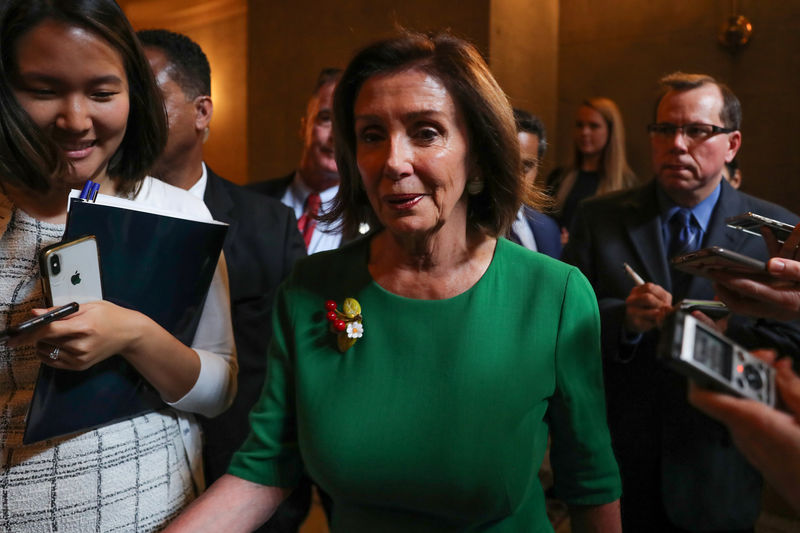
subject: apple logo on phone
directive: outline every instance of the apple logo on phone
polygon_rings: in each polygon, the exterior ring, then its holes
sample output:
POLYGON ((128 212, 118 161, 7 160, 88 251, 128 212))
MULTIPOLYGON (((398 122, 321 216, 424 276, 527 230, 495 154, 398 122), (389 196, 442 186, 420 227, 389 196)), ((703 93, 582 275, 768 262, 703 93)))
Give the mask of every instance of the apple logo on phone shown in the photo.
POLYGON ((73 285, 77 285, 82 282, 81 281, 80 275, 78 271, 76 270, 75 274, 71 276, 70 280, 73 285))

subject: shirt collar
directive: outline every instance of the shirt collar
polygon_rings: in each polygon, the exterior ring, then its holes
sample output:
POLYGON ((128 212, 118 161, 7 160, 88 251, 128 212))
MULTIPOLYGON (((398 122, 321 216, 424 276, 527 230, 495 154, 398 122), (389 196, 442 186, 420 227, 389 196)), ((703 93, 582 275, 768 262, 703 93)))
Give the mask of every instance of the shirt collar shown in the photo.
MULTIPOLYGON (((307 187, 300 177, 299 172, 295 172, 293 181, 290 186, 291 193, 296 203, 304 205, 307 198, 312 192, 311 189, 307 187)), ((339 187, 338 185, 325 189, 319 193, 321 201, 323 205, 328 203, 335 197, 339 187)))
POLYGON ((193 186, 188 189, 190 193, 202 200, 203 199, 207 183, 207 169, 205 163, 201 162, 202 169, 202 173, 200 178, 193 186))
MULTIPOLYGON (((712 213, 721 193, 721 181, 714 190, 703 200, 695 206, 689 209, 697 223, 699 224, 703 232, 706 233, 709 225, 712 213)), ((660 210, 662 217, 662 224, 666 224, 677 211, 682 208, 670 199, 659 186, 658 191, 658 201, 660 210)))

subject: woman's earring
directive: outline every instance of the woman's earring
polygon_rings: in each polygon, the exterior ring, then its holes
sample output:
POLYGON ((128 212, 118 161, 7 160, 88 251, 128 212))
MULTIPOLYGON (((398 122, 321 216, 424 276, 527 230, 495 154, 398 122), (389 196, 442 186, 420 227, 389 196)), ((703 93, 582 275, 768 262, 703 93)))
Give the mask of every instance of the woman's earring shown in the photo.
POLYGON ((483 190, 485 184, 483 179, 479 178, 475 178, 467 181, 466 189, 468 194, 474 196, 480 194, 483 190))

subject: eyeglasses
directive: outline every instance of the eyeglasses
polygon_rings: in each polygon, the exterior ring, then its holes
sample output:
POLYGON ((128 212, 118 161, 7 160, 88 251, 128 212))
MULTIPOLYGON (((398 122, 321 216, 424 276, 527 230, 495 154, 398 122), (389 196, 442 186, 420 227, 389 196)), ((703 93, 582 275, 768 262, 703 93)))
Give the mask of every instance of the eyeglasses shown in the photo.
POLYGON ((677 125, 669 123, 655 123, 647 126, 647 130, 652 138, 667 139, 673 138, 679 131, 689 140, 693 142, 699 142, 719 133, 731 133, 737 130, 709 124, 693 123, 682 125, 677 125))

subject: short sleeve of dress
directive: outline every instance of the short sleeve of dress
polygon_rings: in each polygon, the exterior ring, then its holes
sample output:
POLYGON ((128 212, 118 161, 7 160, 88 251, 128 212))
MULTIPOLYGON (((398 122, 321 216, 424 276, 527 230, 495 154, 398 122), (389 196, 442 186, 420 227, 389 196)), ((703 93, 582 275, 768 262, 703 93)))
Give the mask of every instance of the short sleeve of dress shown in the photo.
POLYGON ((260 397, 250 413, 250 434, 241 447, 233 456, 228 473, 258 484, 281 487, 294 487, 302 476, 303 468, 298 446, 294 401, 293 341, 289 334, 294 330, 288 295, 287 283, 283 283, 278 293, 273 318, 273 336, 268 353, 267 378, 260 397))
POLYGON ((548 410, 552 438, 551 461, 553 466, 556 495, 571 505, 599 505, 617 500, 622 492, 618 468, 612 449, 606 418, 600 347, 600 322, 595 294, 585 277, 576 269, 572 269, 568 277, 560 317, 555 358, 556 388, 548 410))

